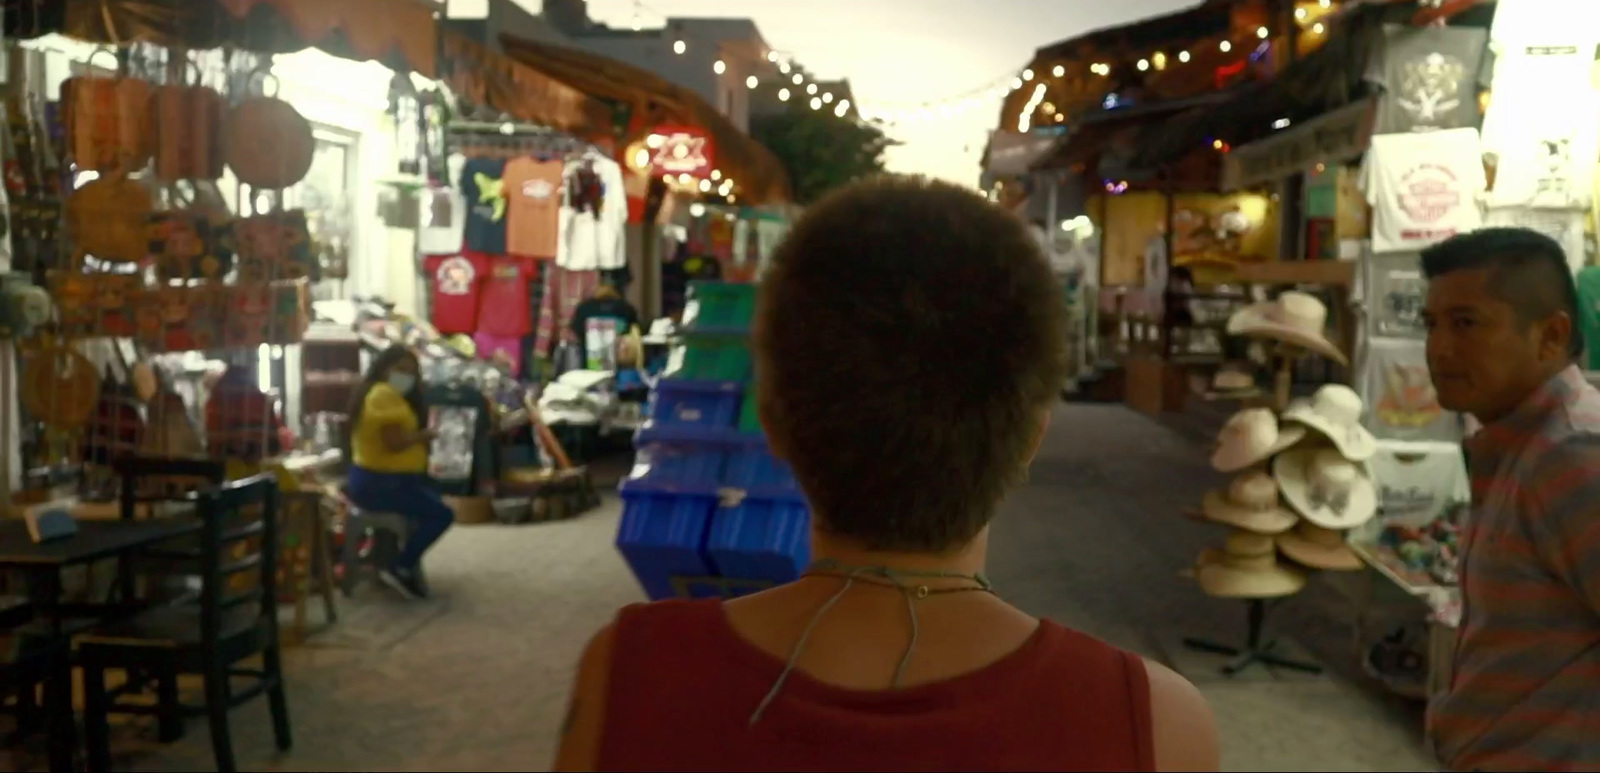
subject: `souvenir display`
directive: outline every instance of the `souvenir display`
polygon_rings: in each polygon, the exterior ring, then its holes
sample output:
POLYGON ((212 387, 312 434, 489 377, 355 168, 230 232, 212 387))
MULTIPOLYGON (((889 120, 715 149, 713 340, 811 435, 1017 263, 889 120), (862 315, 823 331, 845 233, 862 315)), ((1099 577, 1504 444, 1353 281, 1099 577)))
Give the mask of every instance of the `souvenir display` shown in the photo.
POLYGON ((149 223, 154 204, 150 188, 143 182, 117 174, 108 174, 92 181, 73 192, 66 202, 67 231, 78 256, 91 255, 99 260, 113 262, 138 262, 146 257, 149 247, 149 223))
POLYGON ((1304 588, 1307 579, 1303 572, 1277 561, 1277 547, 1272 537, 1238 530, 1227 536, 1224 549, 1205 551, 1199 560, 1195 570, 1198 583, 1207 595, 1225 598, 1263 599, 1293 595, 1304 588))
MULTIPOLYGON (((274 96, 264 94, 248 97, 232 108, 228 116, 226 131, 226 163, 239 181, 254 188, 265 189, 281 189, 289 187, 303 179, 309 171, 313 160, 315 141, 310 123, 290 104, 274 96)), ((271 79, 270 74, 262 74, 261 80, 271 79)))
POLYGON ((1425 305, 1427 284, 1422 274, 1419 255, 1415 253, 1395 253, 1384 255, 1371 255, 1363 262, 1364 290, 1370 324, 1374 335, 1383 337, 1421 339, 1425 334, 1421 311, 1425 305))
POLYGON ((1384 525, 1413 528, 1425 528, 1441 517, 1456 503, 1471 501, 1470 483, 1460 447, 1455 443, 1379 441, 1377 454, 1367 464, 1378 487, 1379 507, 1384 525))
POLYGON ((1365 359, 1365 377, 1363 385, 1369 408, 1365 421, 1372 435, 1390 440, 1420 440, 1459 441, 1462 435, 1459 418, 1440 406, 1427 365, 1423 341, 1374 339, 1368 342, 1365 359))
POLYGON ((1377 495, 1375 486, 1363 467, 1346 458, 1337 450, 1308 448, 1289 451, 1275 458, 1272 465, 1272 472, 1288 504, 1305 519, 1322 528, 1341 531, 1361 526, 1377 514, 1377 495))
POLYGON ((1418 133, 1461 128, 1475 128, 1479 125, 1478 92, 1487 82, 1493 68, 1485 66, 1488 35, 1484 29, 1473 27, 1415 27, 1391 25, 1386 27, 1382 56, 1374 58, 1367 79, 1382 88, 1375 130, 1376 134, 1418 133))
POLYGON ((1264 472, 1257 470, 1237 475, 1225 491, 1210 490, 1205 496, 1202 505, 1203 515, 1209 520, 1254 533, 1272 535, 1292 529, 1300 518, 1281 503, 1278 485, 1272 477, 1264 472))
POLYGON ((1372 249, 1373 253, 1414 252, 1454 235, 1475 230, 1483 223, 1478 198, 1487 186, 1482 159, 1482 145, 1476 128, 1458 128, 1425 133, 1381 134, 1374 136, 1361 168, 1361 185, 1373 210, 1372 249))
POLYGON ((1344 458, 1356 462, 1367 461, 1376 451, 1376 440, 1371 432, 1360 424, 1364 402, 1354 390, 1341 384, 1326 384, 1309 399, 1298 399, 1291 402, 1281 415, 1283 419, 1309 428, 1330 441, 1344 458))
MULTIPOLYGON (((215 180, 223 175, 225 160, 223 144, 226 104, 220 93, 200 83, 179 82, 160 86, 154 90, 154 127, 156 135, 154 172, 159 178, 166 181, 189 180, 215 180)), ((191 62, 184 76, 198 76, 198 67, 191 62)))
MULTIPOLYGON (((151 156, 153 133, 151 107, 152 86, 142 80, 119 74, 114 76, 82 75, 69 78, 61 86, 67 147, 77 168, 103 174, 126 173, 142 168, 151 156)), ((121 70, 110 49, 99 49, 88 58, 90 67, 101 53, 111 57, 114 69, 121 70)))
POLYGON ((1252 304, 1234 313, 1227 323, 1227 334, 1251 338, 1271 339, 1327 357, 1342 364, 1348 361, 1345 354, 1326 337, 1327 310, 1323 302, 1308 294, 1288 290, 1273 300, 1252 304))
POLYGON ((1217 447, 1212 456, 1211 465, 1220 472, 1236 472, 1264 462, 1299 442, 1305 435, 1304 426, 1282 425, 1272 411, 1262 408, 1240 410, 1230 418, 1219 435, 1217 447))
POLYGON ((1307 568, 1331 571, 1358 571, 1364 566, 1359 556, 1350 548, 1341 532, 1319 526, 1310 521, 1300 521, 1292 531, 1276 536, 1276 545, 1281 552, 1296 563, 1307 568))

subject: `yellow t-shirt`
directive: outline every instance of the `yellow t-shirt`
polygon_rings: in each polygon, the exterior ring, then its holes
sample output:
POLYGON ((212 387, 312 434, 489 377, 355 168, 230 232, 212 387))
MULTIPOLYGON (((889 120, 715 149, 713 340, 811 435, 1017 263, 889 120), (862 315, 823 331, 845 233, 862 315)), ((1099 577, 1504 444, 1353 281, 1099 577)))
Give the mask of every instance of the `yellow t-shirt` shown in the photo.
POLYGON ((378 383, 371 388, 364 400, 362 414, 358 423, 352 430, 351 445, 354 466, 373 472, 404 473, 421 473, 427 471, 427 449, 425 444, 414 444, 399 453, 390 452, 382 441, 382 428, 396 423, 409 432, 419 430, 419 420, 402 395, 388 384, 378 383))

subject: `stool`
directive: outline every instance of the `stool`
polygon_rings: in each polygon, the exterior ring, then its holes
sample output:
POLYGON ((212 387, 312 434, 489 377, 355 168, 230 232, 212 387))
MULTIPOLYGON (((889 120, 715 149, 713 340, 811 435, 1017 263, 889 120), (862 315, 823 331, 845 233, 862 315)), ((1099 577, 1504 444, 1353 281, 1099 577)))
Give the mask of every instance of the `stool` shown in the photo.
MULTIPOLYGON (((333 492, 344 513, 344 541, 342 552, 343 575, 341 585, 346 596, 352 596, 363 575, 363 563, 360 556, 362 539, 370 529, 373 533, 374 545, 370 560, 365 564, 370 568, 389 566, 404 548, 405 542, 410 536, 412 527, 410 519, 399 513, 365 510, 356 505, 341 491, 333 492)), ((415 569, 418 582, 427 587, 420 565, 415 569)))

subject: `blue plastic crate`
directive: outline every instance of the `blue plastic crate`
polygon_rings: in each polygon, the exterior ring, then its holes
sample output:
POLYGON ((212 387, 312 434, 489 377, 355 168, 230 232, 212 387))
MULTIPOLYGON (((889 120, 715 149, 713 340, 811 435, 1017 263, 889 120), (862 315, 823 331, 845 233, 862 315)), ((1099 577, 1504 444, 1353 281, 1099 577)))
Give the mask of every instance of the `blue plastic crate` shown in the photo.
POLYGON ((727 451, 719 445, 653 443, 639 446, 632 469, 625 483, 641 483, 656 487, 677 487, 687 490, 713 490, 721 483, 727 451))
POLYGON ((724 577, 785 583, 798 578, 810 562, 810 511, 802 501, 747 499, 737 507, 719 509, 714 513, 706 545, 706 553, 717 572, 724 577))
POLYGON ((737 424, 742 397, 740 385, 721 382, 678 381, 663 379, 658 384, 650 399, 649 416, 652 423, 663 425, 691 425, 720 428, 731 428, 737 424))
POLYGON ((679 577, 702 577, 715 574, 705 550, 706 539, 717 501, 713 496, 632 493, 624 491, 624 510, 615 544, 650 599, 657 600, 676 597, 673 579, 679 577))
POLYGON ((741 489, 758 498, 801 500, 803 496, 789 467, 774 456, 765 446, 741 448, 730 452, 725 464, 722 484, 726 487, 741 489))

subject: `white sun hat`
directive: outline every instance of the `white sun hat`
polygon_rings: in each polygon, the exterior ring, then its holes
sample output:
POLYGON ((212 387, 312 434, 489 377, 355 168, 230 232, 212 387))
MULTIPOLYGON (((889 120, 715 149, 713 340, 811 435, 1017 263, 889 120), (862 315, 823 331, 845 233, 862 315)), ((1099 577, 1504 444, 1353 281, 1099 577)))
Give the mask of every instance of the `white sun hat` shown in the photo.
POLYGON ((1376 438, 1361 422, 1364 405, 1362 400, 1354 390, 1342 384, 1327 384, 1320 388, 1309 400, 1302 398, 1292 401, 1283 413, 1283 420, 1304 425, 1327 437, 1345 458, 1354 462, 1364 462, 1372 458, 1378 450, 1376 438))
POLYGON ((1261 470, 1252 470, 1235 476, 1226 491, 1214 490, 1204 495, 1201 511, 1207 519, 1258 534, 1275 535, 1288 531, 1300 520, 1298 515, 1284 506, 1280 501, 1278 484, 1271 476, 1261 470))
POLYGON ((1206 550, 1201 556, 1195 570, 1195 576, 1202 590, 1212 597, 1261 599, 1282 597, 1297 593, 1307 584, 1304 572, 1278 562, 1276 546, 1272 537, 1237 530, 1228 536, 1223 550, 1206 550))
POLYGON ((1306 434, 1305 428, 1297 425, 1281 425, 1272 411, 1264 408, 1248 408, 1235 413, 1224 426, 1218 437, 1218 445, 1211 459, 1214 468, 1222 472, 1237 472, 1262 462, 1299 442, 1306 434))
POLYGON ((1377 514, 1377 499, 1375 486, 1363 467, 1347 459, 1336 450, 1312 448, 1290 451, 1279 456, 1273 461, 1272 470, 1285 499, 1294 510, 1311 522, 1326 529, 1345 530, 1364 524, 1377 514))
POLYGON ((1363 562, 1347 544, 1343 533, 1318 526, 1309 521, 1301 521, 1293 531, 1276 536, 1277 547, 1284 555, 1296 563, 1312 569, 1336 571, 1356 571, 1363 568, 1363 562))
POLYGON ((1309 294, 1286 290, 1273 300, 1255 303, 1240 309, 1230 317, 1227 327, 1228 334, 1248 337, 1272 339, 1308 350, 1330 358, 1341 364, 1347 364, 1347 357, 1339 348, 1327 339, 1325 333, 1327 310, 1322 302, 1309 294))

